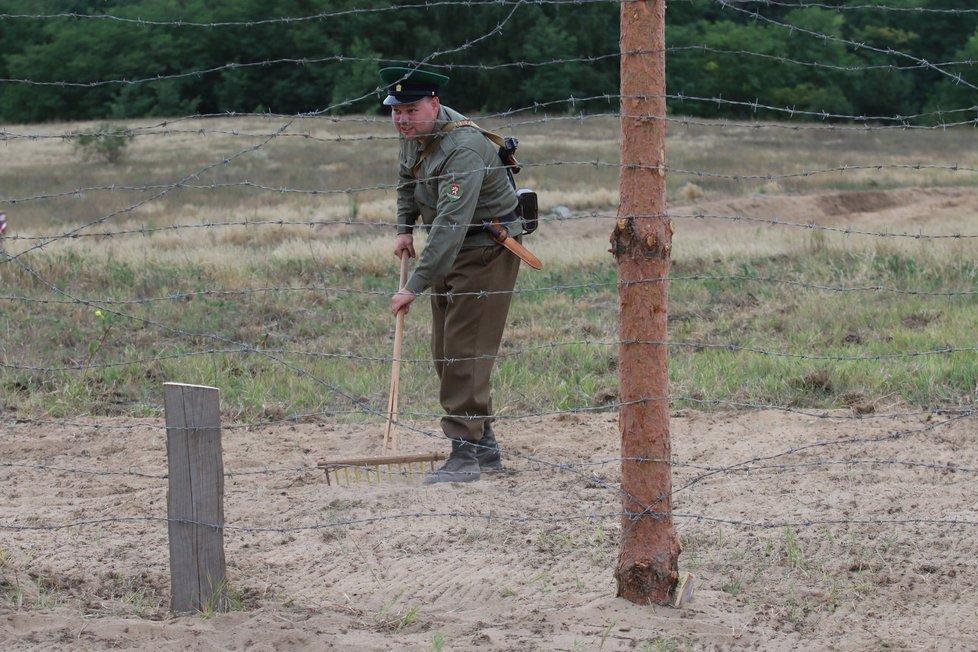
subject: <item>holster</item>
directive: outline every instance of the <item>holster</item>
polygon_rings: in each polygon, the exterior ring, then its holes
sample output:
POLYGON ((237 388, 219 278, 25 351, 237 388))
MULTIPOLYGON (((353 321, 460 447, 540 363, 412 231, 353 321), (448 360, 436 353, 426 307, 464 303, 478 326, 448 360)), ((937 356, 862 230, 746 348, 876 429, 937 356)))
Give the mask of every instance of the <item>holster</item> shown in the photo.
POLYGON ((518 204, 516 211, 522 221, 524 234, 531 234, 538 228, 538 207, 537 196, 534 191, 527 189, 517 190, 518 204))

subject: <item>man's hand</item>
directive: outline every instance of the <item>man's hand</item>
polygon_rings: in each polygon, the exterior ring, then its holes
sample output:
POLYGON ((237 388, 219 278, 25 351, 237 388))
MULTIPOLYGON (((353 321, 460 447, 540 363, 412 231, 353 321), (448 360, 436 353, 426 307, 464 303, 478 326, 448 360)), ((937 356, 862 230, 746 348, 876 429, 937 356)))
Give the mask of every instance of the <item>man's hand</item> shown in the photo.
POLYGON ((413 241, 413 236, 410 234, 400 234, 395 238, 394 256, 400 259, 403 251, 407 251, 409 257, 412 258, 416 257, 413 241))
POLYGON ((410 305, 414 300, 416 296, 415 294, 406 288, 402 288, 392 297, 391 304, 392 312, 395 316, 402 311, 403 311, 406 316, 410 309, 410 305))

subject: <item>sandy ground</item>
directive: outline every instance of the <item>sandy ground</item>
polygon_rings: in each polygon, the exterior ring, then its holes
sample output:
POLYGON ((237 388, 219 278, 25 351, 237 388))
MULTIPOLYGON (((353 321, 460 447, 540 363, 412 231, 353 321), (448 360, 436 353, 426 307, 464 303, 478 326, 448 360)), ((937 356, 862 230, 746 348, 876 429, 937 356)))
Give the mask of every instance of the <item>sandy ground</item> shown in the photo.
MULTIPOLYGON (((332 456, 377 455, 381 436, 374 426, 311 422, 248 428, 224 424, 226 550, 232 612, 173 616, 169 611, 166 432, 161 420, 79 418, 57 423, 0 418, 0 644, 2 650, 961 650, 978 650, 978 453, 978 420, 950 411, 918 415, 892 405, 870 413, 803 411, 673 412, 673 518, 683 546, 679 570, 692 575, 695 593, 682 608, 633 604, 615 597, 614 567, 618 553, 621 503, 617 414, 572 414, 498 422, 507 470, 472 484, 423 487, 416 476, 387 478, 382 484, 330 483, 317 463, 332 456)), ((400 432, 402 452, 441 451, 445 445, 428 422, 400 432)), ((920 195, 933 204, 971 201, 956 190, 951 199, 920 195)), ((903 199, 878 210, 907 210, 903 199)))
MULTIPOLYGON (((236 611, 209 616, 169 614, 165 431, 161 425, 116 419, 49 425, 3 422, 2 458, 28 466, 0 466, 3 566, 0 572, 0 649, 389 650, 445 650, 874 649, 975 650, 978 625, 976 421, 948 415, 882 417, 766 411, 738 413, 679 412, 672 416, 675 524, 684 545, 679 568, 694 577, 694 599, 681 608, 638 606, 615 597, 613 570, 618 550, 618 431, 615 414, 575 415, 498 424, 509 470, 468 485, 420 486, 416 478, 393 477, 380 484, 329 484, 316 462, 331 455, 376 454, 377 439, 361 427, 306 423, 257 430, 225 428, 226 556, 236 611)), ((441 440, 410 432, 402 434, 405 450, 440 451, 441 440)))

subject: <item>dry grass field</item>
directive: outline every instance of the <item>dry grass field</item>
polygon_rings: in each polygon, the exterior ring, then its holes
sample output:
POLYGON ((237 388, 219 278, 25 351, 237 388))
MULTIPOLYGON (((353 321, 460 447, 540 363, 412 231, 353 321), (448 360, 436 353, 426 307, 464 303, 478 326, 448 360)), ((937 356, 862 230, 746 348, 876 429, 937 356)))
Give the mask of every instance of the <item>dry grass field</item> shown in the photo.
MULTIPOLYGON (((12 228, 0 277, 0 649, 26 650, 972 650, 978 648, 978 528, 975 321, 978 144, 975 133, 676 123, 670 125, 669 213, 675 225, 670 314, 674 519, 683 547, 679 569, 694 576, 694 598, 681 608, 633 604, 615 598, 613 573, 622 521, 616 396, 614 267, 607 250, 617 195, 617 121, 612 117, 518 116, 485 124, 520 136, 523 185, 538 188, 547 219, 530 243, 549 268, 537 278, 524 271, 498 376, 498 431, 507 469, 471 485, 424 487, 411 475, 377 485, 329 483, 315 464, 327 457, 377 454, 383 429, 375 414, 350 411, 349 395, 371 406, 384 404, 389 376, 391 321, 383 312, 394 266, 389 247, 396 143, 383 119, 225 119, 130 124, 136 135, 119 166, 84 162, 62 133, 94 125, 11 126, 0 171, 0 187, 12 228), (222 390, 228 613, 169 614, 166 436, 158 387, 166 381, 211 383, 222 390)), ((432 400, 425 316, 412 312, 403 394, 402 451, 442 451, 432 400)))

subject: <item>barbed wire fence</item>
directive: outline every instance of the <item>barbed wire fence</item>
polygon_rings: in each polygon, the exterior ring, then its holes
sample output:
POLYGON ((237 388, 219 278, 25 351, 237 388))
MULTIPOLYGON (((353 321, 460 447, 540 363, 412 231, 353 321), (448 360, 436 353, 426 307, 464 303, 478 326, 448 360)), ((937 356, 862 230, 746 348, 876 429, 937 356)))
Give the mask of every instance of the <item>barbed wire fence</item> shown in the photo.
MULTIPOLYGON (((265 113, 180 116, 125 129, 124 135, 139 143, 219 138, 222 148, 199 161, 167 166, 169 177, 143 182, 126 177, 112 183, 15 184, 1 189, 0 204, 12 223, 0 254, 0 273, 12 283, 0 288, 1 328, 11 334, 14 319, 40 319, 56 308, 75 318, 99 313, 103 337, 84 350, 85 335, 65 326, 65 337, 83 350, 77 357, 49 357, 50 343, 3 340, 0 344, 0 372, 5 392, 29 393, 32 389, 128 370, 161 385, 167 363, 200 358, 207 365, 259 374, 272 367, 329 397, 317 409, 271 408, 259 418, 234 418, 221 428, 233 434, 345 419, 366 429, 384 422, 383 391, 370 394, 347 370, 368 367, 379 371, 393 362, 390 355, 356 337, 333 345, 332 350, 312 350, 293 336, 270 342, 267 331, 223 330, 219 319, 187 324, 179 317, 184 305, 211 299, 230 313, 243 307, 258 314, 271 296, 300 307, 312 296, 346 299, 343 309, 380 311, 394 288, 361 283, 307 283, 323 271, 303 269, 299 281, 253 287, 221 286, 219 274, 93 291, 59 275, 58 257, 71 257, 69 245, 122 248, 129 242, 169 236, 220 243, 238 228, 260 243, 264 234, 288 228, 321 239, 386 237, 394 228, 393 217, 365 220, 355 215, 359 195, 389 198, 395 187, 389 180, 335 185, 322 173, 318 184, 295 184, 263 155, 284 142, 317 147, 328 162, 330 147, 361 147, 372 154, 397 147, 384 117, 332 116, 333 106, 298 115, 265 113), (310 211, 277 218, 254 216, 167 223, 157 208, 233 192, 248 193, 244 201, 267 206, 286 200, 338 200, 346 217, 310 211), (130 334, 113 340, 138 342, 157 337, 173 343, 152 352, 110 349, 109 328, 130 334), (40 216, 60 213, 67 205, 74 218, 42 222, 40 216), (240 366, 225 364, 228 358, 241 358, 240 366)), ((974 422, 977 385, 966 401, 914 408, 895 400, 886 409, 833 409, 746 400, 741 396, 674 392, 667 398, 678 409, 770 411, 832 425, 833 432, 803 444, 787 443, 775 453, 743 456, 722 464, 673 457, 675 497, 735 477, 749 483, 750 476, 861 468, 910 471, 912 481, 940 487, 944 477, 970 482, 978 467, 973 458, 955 459, 946 451, 928 460, 926 444, 913 449, 917 459, 899 457, 881 444, 930 438, 974 422), (876 435, 844 434, 869 422, 876 435)), ((538 477, 555 484, 570 478, 607 493, 607 500, 595 511, 559 503, 563 512, 526 503, 518 514, 466 507, 436 511, 389 508, 320 520, 312 513, 273 515, 259 524, 230 519, 222 526, 232 535, 286 535, 337 530, 408 519, 449 519, 523 526, 594 522, 608 525, 621 519, 616 469, 624 460, 614 455, 574 461, 511 448, 505 451, 516 477, 538 477)), ((736 106, 780 120, 751 122, 664 115, 670 129, 770 134, 779 139, 783 132, 875 138, 892 132, 920 134, 924 140, 977 125, 975 105, 913 115, 841 115, 717 97, 688 96, 670 88, 669 100, 705 106, 736 106)), ((978 346, 969 332, 958 341, 922 350, 903 350, 897 341, 885 352, 851 354, 782 350, 776 344, 702 338, 661 341, 674 355, 716 349, 785 363, 815 362, 838 367, 850 362, 889 363, 934 358, 960 360, 963 374, 974 372, 978 346)), ((800 169, 734 170, 666 166, 669 177, 752 186, 871 172, 956 175, 971 186, 978 165, 935 159, 914 162, 875 160, 870 149, 865 160, 824 165, 802 163, 800 169)), ((967 528, 978 524, 973 508, 930 512, 923 509, 901 517, 834 512, 798 517, 779 511, 749 515, 675 511, 676 524, 704 524, 761 530, 847 526, 967 528)), ((679 233, 706 223, 784 230, 788 233, 931 244, 975 242, 978 230, 915 232, 801 220, 796 216, 679 209, 667 213, 679 233)), ((814 296, 870 296, 898 302, 914 297, 948 301, 972 301, 978 289, 973 285, 902 287, 871 280, 857 286, 831 280, 817 283, 782 275, 677 272, 668 280, 673 287, 705 283, 805 292, 814 296)), ((142 468, 45 461, 58 453, 1 445, 0 483, 79 483, 89 478, 137 484, 140 495, 165 494, 166 467, 142 468)), ((483 118, 517 133, 560 128, 604 128, 620 119, 616 88, 605 94, 520 107, 483 118)), ((127 506, 125 514, 41 508, 29 519, 3 511, 0 530, 51 546, 61 532, 143 524, 164 531, 167 520, 160 510, 127 506)), ((131 419, 0 415, 0 427, 9 435, 46 428, 160 438, 164 429, 158 404, 131 419)), ((0 79, 0 84, 88 88, 157 83, 161 80, 211 75, 223 70, 274 65, 386 64, 384 60, 327 53, 318 59, 264 60, 134 79, 62 80, 0 79)), ((975 88, 953 71, 976 65, 973 61, 928 62, 908 52, 878 49, 893 62, 852 69, 756 52, 683 46, 667 49, 667 58, 691 50, 762 59, 772 64, 838 70, 933 71, 975 88)), ((462 54, 477 41, 497 38, 526 2, 507 0, 500 2, 432 2, 281 18, 261 23, 336 19, 361 12, 497 4, 513 7, 506 19, 477 38, 433 53, 423 61, 402 63, 463 71, 488 69, 477 61, 443 64, 445 57, 462 54)), ((607 359, 621 343, 599 324, 564 335, 510 344, 496 362, 520 361, 533 354, 588 349, 607 359)), ((764 17, 764 6, 819 7, 841 11, 974 13, 977 9, 907 8, 878 3, 841 7, 817 3, 735 2, 720 0, 716 4, 817 41, 835 38, 764 17)), ((541 282, 520 284, 516 299, 553 296, 601 300, 618 285, 607 273, 582 277, 554 273, 541 282)), ((71 146, 83 135, 117 138, 119 133, 77 124, 57 132, 39 124, 0 128, 5 145, 30 148, 71 146)), ((504 428, 549 419, 617 412, 624 403, 612 397, 535 409, 528 403, 497 417, 504 428)), ((311 463, 228 467, 226 478, 275 483, 316 482, 323 470, 311 463)), ((542 181, 559 169, 616 175, 620 166, 614 159, 536 158, 528 149, 524 173, 542 181)), ((441 435, 428 425, 441 415, 423 395, 407 396, 398 425, 424 446, 437 445, 441 435)), ((596 225, 609 232, 617 216, 611 207, 544 212, 541 239, 565 226, 596 225)), ((71 18, 190 29, 255 26, 258 22, 196 24, 183 21, 146 21, 99 14, 0 14, 0 21, 71 18)), ((519 69, 595 62, 592 58, 500 63, 519 69)), ((315 310, 299 308, 291 319, 324 318, 331 306, 319 304, 315 310)), ((422 369, 432 363, 419 346, 401 361, 422 369)), ((121 395, 116 413, 128 415, 137 399, 121 395)), ((548 4, 581 5, 608 0, 549 0, 548 4)), ((391 156, 365 166, 388 167, 394 172, 391 156)), ((364 95, 341 103, 352 105, 380 89, 364 89, 364 95)), ((850 49, 870 46, 836 39, 850 49)), ((431 387, 421 384, 410 388, 420 394, 431 387)), ((324 259, 322 266, 347 265, 324 259)))

